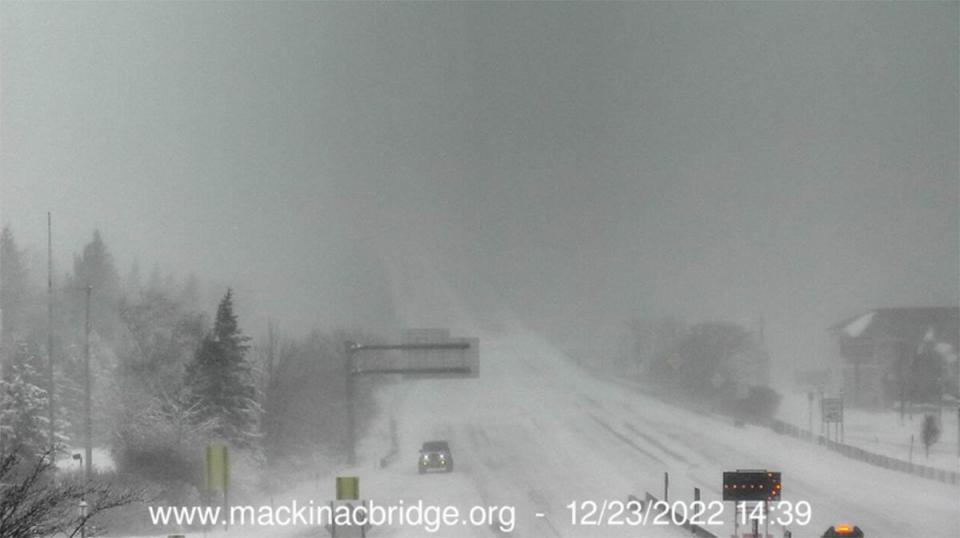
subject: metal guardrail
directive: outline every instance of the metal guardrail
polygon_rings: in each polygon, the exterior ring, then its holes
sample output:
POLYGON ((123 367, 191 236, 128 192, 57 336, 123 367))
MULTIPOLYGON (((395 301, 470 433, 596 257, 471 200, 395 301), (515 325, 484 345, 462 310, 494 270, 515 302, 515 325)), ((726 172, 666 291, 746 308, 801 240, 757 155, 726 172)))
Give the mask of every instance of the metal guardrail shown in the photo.
MULTIPOLYGON (((853 446, 831 440, 821 435, 815 435, 792 424, 773 418, 760 424, 768 427, 777 433, 822 446, 848 457, 883 468, 889 469, 948 484, 960 486, 960 473, 953 471, 917 464, 900 459, 872 452, 853 446)), ((682 407, 687 410, 701 414, 710 414, 705 410, 679 402, 638 383, 629 383, 619 379, 610 378, 614 381, 670 404, 682 407)))
POLYGON ((794 425, 778 419, 772 419, 769 424, 771 429, 777 433, 826 447, 847 457, 884 468, 902 472, 952 485, 960 486, 960 473, 919 464, 868 451, 861 448, 832 440, 820 435, 815 435, 794 425))

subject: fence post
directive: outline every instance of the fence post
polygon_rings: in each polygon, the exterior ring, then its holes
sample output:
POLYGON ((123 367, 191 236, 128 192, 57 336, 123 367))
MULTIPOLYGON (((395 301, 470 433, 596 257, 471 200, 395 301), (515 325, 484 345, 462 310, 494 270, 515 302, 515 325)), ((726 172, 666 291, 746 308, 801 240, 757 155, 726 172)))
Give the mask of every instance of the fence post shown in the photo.
MULTIPOLYGON (((701 492, 699 487, 694 487, 694 503, 699 503, 701 499, 701 492)), ((697 535, 698 526, 692 523, 690 524, 691 532, 695 535, 697 535)), ((695 508, 700 505, 694 504, 695 508)))

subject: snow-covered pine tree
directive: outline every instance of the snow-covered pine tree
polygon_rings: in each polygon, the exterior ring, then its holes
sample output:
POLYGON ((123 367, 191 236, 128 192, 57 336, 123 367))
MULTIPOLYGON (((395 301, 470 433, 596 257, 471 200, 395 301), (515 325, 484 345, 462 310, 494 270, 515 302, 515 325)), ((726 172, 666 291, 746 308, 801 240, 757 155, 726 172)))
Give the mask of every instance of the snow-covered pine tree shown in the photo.
POLYGON ((2 333, 4 337, 4 343, 9 343, 15 340, 24 328, 22 321, 26 314, 27 300, 29 289, 28 275, 23 253, 17 245, 12 231, 9 226, 4 226, 0 235, 0 309, 2 313, 2 333))
POLYGON ((39 358, 24 345, 13 355, 4 378, 0 380, 0 428, 4 445, 1 451, 16 450, 21 457, 33 458, 45 449, 47 425, 48 421, 46 416, 47 400, 47 391, 39 387, 42 383, 39 370, 39 358))
POLYGON ((99 231, 95 229, 92 241, 85 245, 82 254, 74 257, 74 271, 66 285, 65 296, 68 300, 67 308, 71 318, 73 327, 83 327, 85 320, 85 309, 83 289, 92 285, 91 302, 91 321, 94 331, 100 336, 113 343, 119 331, 118 306, 122 293, 122 284, 111 254, 99 231))
POLYGON ((213 330, 202 341, 193 360, 187 367, 185 384, 188 389, 189 404, 196 409, 195 421, 210 423, 209 431, 216 437, 239 447, 250 447, 257 435, 257 426, 260 407, 256 400, 255 383, 251 365, 246 356, 249 338, 241 333, 233 307, 233 291, 229 289, 219 305, 213 330))

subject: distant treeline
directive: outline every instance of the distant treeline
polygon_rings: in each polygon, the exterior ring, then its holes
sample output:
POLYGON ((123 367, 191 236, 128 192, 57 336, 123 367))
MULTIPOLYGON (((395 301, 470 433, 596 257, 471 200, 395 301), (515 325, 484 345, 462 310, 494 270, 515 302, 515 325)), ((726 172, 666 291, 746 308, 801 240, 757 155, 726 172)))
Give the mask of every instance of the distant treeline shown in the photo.
POLYGON ((664 395, 725 412, 741 419, 759 421, 774 416, 781 397, 769 386, 769 356, 763 344, 761 336, 733 323, 722 321, 709 321, 691 325, 672 318, 651 319, 635 319, 628 326, 627 345, 618 360, 608 363, 621 375, 629 375, 660 389, 664 395))

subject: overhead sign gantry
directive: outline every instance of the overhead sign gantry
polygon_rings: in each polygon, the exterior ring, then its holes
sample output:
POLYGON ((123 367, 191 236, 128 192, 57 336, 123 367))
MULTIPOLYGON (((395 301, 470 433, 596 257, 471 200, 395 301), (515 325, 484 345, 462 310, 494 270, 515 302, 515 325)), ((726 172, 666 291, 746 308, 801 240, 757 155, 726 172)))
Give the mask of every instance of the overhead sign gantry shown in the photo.
POLYGON ((448 378, 479 377, 479 338, 451 338, 447 329, 418 329, 407 331, 403 344, 366 344, 349 341, 344 342, 347 364, 346 387, 348 454, 348 465, 355 465, 355 427, 354 404, 355 378, 361 375, 384 374, 402 374, 406 376, 448 378))

